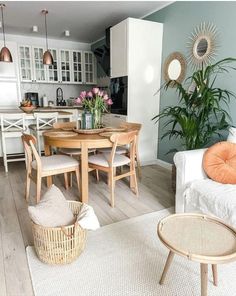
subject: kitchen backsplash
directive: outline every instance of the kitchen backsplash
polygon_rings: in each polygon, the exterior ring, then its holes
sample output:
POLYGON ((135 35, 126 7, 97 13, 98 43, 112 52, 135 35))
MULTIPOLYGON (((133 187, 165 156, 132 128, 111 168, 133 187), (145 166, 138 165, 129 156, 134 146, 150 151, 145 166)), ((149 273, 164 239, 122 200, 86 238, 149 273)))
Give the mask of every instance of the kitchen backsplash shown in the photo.
POLYGON ((90 90, 92 87, 92 85, 88 86, 89 85, 69 85, 59 84, 29 83, 21 83, 21 99, 25 99, 25 93, 28 92, 37 92, 39 95, 39 101, 41 106, 42 104, 42 98, 44 94, 47 96, 48 100, 53 101, 56 105, 56 91, 58 87, 62 88, 63 92, 63 98, 67 101, 71 97, 75 98, 79 96, 80 92, 84 90, 90 90))

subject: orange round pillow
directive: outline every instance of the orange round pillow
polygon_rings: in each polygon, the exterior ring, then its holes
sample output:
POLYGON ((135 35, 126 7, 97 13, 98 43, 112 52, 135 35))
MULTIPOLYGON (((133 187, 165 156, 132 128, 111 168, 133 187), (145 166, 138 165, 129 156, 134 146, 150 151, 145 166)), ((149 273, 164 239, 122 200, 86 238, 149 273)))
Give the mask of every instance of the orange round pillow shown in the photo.
POLYGON ((206 150, 204 154, 203 161, 203 167, 207 175, 213 180, 220 183, 227 184, 236 184, 236 144, 227 141, 223 141, 215 144, 206 150))

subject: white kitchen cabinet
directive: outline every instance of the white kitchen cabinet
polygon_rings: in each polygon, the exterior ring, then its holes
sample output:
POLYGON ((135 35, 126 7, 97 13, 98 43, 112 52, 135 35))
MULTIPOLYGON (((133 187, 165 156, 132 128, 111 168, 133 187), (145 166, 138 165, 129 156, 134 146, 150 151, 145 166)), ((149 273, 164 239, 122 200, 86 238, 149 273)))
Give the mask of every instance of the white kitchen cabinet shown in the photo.
MULTIPOLYGON (((160 89, 161 71, 162 39, 163 31, 163 24, 139 19, 129 18, 111 28, 111 78, 128 76, 127 116, 126 119, 129 122, 136 122, 142 124, 139 140, 139 151, 142 164, 148 164, 155 163, 157 158, 158 136, 158 125, 154 123, 151 119, 159 113, 159 107, 160 95, 157 91, 160 89)), ((118 123, 120 119, 113 116, 114 124, 118 123)))
POLYGON ((33 74, 32 59, 32 55, 31 46, 24 45, 20 45, 18 51, 19 49, 18 55, 19 53, 19 59, 20 73, 21 81, 28 82, 32 82, 33 78, 33 74))
POLYGON ((78 50, 73 50, 71 51, 72 59, 72 82, 78 84, 82 84, 83 80, 83 55, 82 51, 78 50))
POLYGON ((50 52, 53 58, 53 65, 49 65, 47 68, 47 74, 48 82, 52 83, 56 83, 60 81, 59 76, 59 63, 58 50, 56 49, 49 49, 50 52))
POLYGON ((96 84, 96 72, 95 57, 93 53, 93 52, 88 51, 84 51, 83 54, 84 73, 84 77, 83 82, 86 84, 96 84))
POLYGON ((59 51, 60 53, 60 65, 59 70, 60 68, 61 82, 64 83, 70 83, 72 81, 71 76, 71 51, 69 50, 60 49, 59 51))
POLYGON ((42 47, 32 47, 33 62, 34 76, 34 81, 37 82, 47 82, 47 78, 46 67, 43 63, 43 55, 45 51, 46 50, 42 47))
POLYGON ((110 72, 111 70, 110 75, 112 78, 126 76, 128 75, 128 50, 127 46, 128 38, 128 21, 124 21, 120 23, 111 28, 110 33, 110 66, 111 64, 110 72))

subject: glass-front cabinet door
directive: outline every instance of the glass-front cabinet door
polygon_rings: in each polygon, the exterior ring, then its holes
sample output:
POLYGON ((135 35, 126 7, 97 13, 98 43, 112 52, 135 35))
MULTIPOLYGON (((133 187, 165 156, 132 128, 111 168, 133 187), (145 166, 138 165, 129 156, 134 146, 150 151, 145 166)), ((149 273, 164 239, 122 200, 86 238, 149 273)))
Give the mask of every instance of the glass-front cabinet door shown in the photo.
POLYGON ((31 82, 33 81, 32 62, 31 48, 30 46, 22 45, 20 46, 19 47, 19 51, 20 69, 20 73, 21 81, 27 82, 31 82))
POLYGON ((51 52, 53 59, 53 65, 49 65, 48 68, 48 82, 59 82, 58 69, 58 51, 55 49, 49 49, 50 53, 51 52))
POLYGON ((71 71, 70 54, 70 50, 60 50, 60 66, 61 78, 61 82, 71 82, 71 71))
POLYGON ((87 84, 95 84, 95 60, 93 52, 85 51, 84 53, 83 51, 84 57, 84 82, 87 84))
POLYGON ((72 82, 75 83, 81 84, 83 81, 83 80, 82 73, 83 75, 82 66, 82 51, 77 50, 73 50, 72 53, 72 82))
POLYGON ((43 58, 44 48, 38 47, 33 47, 33 57, 34 71, 34 75, 35 81, 40 82, 45 82, 47 81, 46 72, 46 67, 43 63, 43 58))

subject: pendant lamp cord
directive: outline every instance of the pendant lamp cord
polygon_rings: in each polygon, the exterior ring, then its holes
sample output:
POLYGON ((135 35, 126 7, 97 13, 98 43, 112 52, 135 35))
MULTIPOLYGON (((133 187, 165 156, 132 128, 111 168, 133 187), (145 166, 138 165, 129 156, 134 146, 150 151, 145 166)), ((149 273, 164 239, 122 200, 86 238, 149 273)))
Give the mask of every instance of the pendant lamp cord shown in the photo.
POLYGON ((2 30, 3 34, 4 46, 4 48, 6 44, 5 43, 5 31, 4 22, 3 9, 3 5, 1 5, 1 9, 2 23, 2 30))
POLYGON ((45 27, 46 41, 46 48, 48 51, 48 38, 47 29, 47 25, 46 14, 47 14, 45 11, 45 27))

